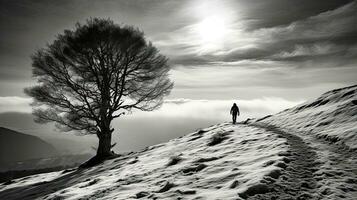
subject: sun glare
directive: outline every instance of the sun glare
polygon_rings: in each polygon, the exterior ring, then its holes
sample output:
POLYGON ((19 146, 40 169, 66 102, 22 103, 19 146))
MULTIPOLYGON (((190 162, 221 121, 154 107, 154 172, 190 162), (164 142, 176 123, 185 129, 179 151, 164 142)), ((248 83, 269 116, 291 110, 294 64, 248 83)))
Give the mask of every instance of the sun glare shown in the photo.
POLYGON ((193 11, 197 20, 192 29, 195 36, 200 45, 199 51, 203 53, 215 51, 220 50, 224 47, 224 44, 228 35, 229 29, 231 25, 233 17, 230 8, 226 3, 219 0, 196 0, 192 7, 194 8, 193 11))
POLYGON ((203 42, 212 43, 217 43, 221 42, 224 38, 225 32, 226 27, 223 19, 219 17, 211 17, 206 19, 205 19, 197 25, 197 30, 203 42))
POLYGON ((224 19, 221 17, 216 16, 214 17, 209 17, 203 20, 202 21, 195 25, 195 31, 198 38, 201 41, 202 51, 207 51, 216 50, 222 48, 227 30, 224 19))

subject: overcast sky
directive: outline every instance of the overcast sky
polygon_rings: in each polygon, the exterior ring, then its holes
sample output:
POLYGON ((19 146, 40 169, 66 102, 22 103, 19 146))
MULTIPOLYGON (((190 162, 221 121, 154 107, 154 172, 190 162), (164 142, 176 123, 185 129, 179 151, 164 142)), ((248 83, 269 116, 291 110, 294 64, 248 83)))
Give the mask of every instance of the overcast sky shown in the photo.
MULTIPOLYGON (((165 117, 169 113, 171 118, 198 119, 205 122, 202 126, 216 121, 229 120, 224 114, 234 101, 240 103, 246 117, 260 116, 278 111, 315 97, 328 90, 357 83, 357 2, 348 0, 188 0, 80 0, 1 0, 0 7, 0 113, 9 112, 30 112, 29 100, 23 92, 23 88, 32 84, 30 55, 37 49, 42 47, 65 29, 73 29, 75 22, 82 22, 91 17, 110 18, 119 24, 127 24, 135 26, 144 31, 147 39, 160 49, 161 53, 169 57, 172 69, 170 73, 175 86, 162 109, 153 114, 157 117, 165 117)), ((146 122, 154 117, 140 113, 132 114, 138 118, 146 117, 146 122)), ((191 123, 186 126, 194 128, 199 124, 191 123)), ((173 126, 173 122, 168 122, 168 128, 173 126)))

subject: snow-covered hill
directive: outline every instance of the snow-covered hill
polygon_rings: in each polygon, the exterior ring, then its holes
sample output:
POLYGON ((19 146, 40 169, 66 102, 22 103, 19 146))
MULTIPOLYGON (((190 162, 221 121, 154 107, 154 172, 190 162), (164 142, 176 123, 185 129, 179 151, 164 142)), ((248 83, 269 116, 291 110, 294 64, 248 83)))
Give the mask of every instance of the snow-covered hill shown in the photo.
POLYGON ((316 155, 315 162, 318 169, 313 175, 316 182, 315 195, 317 199, 329 199, 333 200, 340 199, 357 199, 357 85, 333 90, 325 93, 317 99, 297 106, 261 120, 258 121, 265 126, 273 126, 290 133, 303 139, 306 144, 313 149, 316 155))
POLYGON ((262 120, 266 123, 273 124, 279 127, 288 129, 306 134, 313 134, 320 138, 322 138, 334 143, 344 144, 352 149, 357 149, 357 85, 333 90, 325 93, 315 100, 307 102, 279 113, 271 117, 262 120))
MULTIPOLYGON (((242 125, 236 126, 226 123, 208 128, 165 143, 149 147, 141 152, 130 154, 104 163, 103 165, 86 170, 63 173, 42 174, 17 180, 13 183, 2 187, 1 191, 18 187, 30 187, 34 184, 41 184, 42 180, 43 190, 37 191, 35 197, 45 196, 45 199, 56 199, 60 198, 75 199, 90 197, 94 199, 128 199, 143 196, 154 198, 172 198, 181 196, 209 198, 217 198, 228 199, 236 197, 238 193, 257 186, 264 176, 274 176, 280 169, 277 165, 282 164, 283 156, 279 155, 288 149, 284 139, 271 132, 262 130, 258 128, 242 125), (47 182, 51 183, 49 187, 47 182), (53 187, 56 191, 52 191, 53 187)), ((7 198, 6 194, 15 195, 5 191, 2 195, 7 198)), ((260 189, 264 190, 264 186, 260 184, 260 189)), ((29 195, 24 193, 25 197, 29 195)))
POLYGON ((328 92, 315 101, 309 102, 266 118, 249 123, 234 125, 227 123, 212 126, 164 143, 148 147, 140 152, 135 152, 107 161, 100 165, 87 169, 76 169, 30 176, 0 185, 0 199, 160 199, 329 199, 333 200, 342 199, 354 199, 357 195, 357 173, 356 134, 356 86, 328 92))

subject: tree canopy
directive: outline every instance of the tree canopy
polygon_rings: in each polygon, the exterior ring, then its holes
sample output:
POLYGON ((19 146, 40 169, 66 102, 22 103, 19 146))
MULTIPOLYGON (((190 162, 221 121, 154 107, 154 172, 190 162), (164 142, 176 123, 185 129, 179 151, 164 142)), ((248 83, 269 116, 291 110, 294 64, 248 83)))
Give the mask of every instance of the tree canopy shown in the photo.
POLYGON ((76 130, 84 134, 96 134, 101 142, 101 137, 109 137, 113 131, 111 124, 112 120, 133 109, 148 111, 153 110, 161 105, 164 97, 169 94, 173 86, 168 76, 170 68, 167 63, 168 59, 159 52, 151 43, 146 41, 143 32, 131 26, 122 26, 115 24, 112 20, 95 18, 89 20, 84 24, 77 23, 74 30, 66 30, 57 36, 55 40, 44 48, 37 50, 32 57, 33 75, 38 84, 24 90, 28 95, 34 98, 33 113, 36 117, 36 121, 42 123, 55 122, 57 127, 64 131, 76 130))

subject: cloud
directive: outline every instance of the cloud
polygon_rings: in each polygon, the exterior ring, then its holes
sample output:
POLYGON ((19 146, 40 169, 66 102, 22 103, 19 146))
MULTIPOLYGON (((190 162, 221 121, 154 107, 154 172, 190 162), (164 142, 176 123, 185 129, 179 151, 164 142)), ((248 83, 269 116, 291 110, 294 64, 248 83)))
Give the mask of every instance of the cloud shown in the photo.
MULTIPOLYGON (((229 120, 229 113, 230 107, 233 103, 237 103, 241 110, 242 118, 261 117, 265 115, 276 113, 282 110, 297 105, 303 101, 292 101, 276 97, 264 97, 259 99, 244 100, 240 99, 236 100, 200 100, 186 99, 182 98, 165 100, 163 104, 159 109, 152 112, 145 112, 137 111, 126 117, 135 119, 140 118, 193 118, 203 120, 214 120, 222 121, 229 120)), ((17 97, 0 97, 0 113, 12 112, 29 113, 31 112, 31 108, 29 104, 32 102, 31 98, 17 97)))
MULTIPOLYGON (((260 117, 266 115, 275 113, 287 108, 294 106, 303 101, 291 101, 276 97, 264 97, 259 99, 243 100, 197 100, 181 98, 164 100, 162 107, 155 111, 149 112, 143 112, 137 111, 127 117, 133 118, 150 117, 169 118, 192 118, 208 120, 222 120, 229 119, 229 110, 231 105, 235 102, 240 106, 242 115, 243 118, 250 117, 260 117)), ((30 104, 33 100, 30 98, 12 96, 14 97, 0 97, 0 113, 12 112, 29 113, 31 112, 30 104)))
POLYGON ((1 32, 0 47, 2 62, 0 67, 10 70, 9 64, 13 65, 15 59, 22 62, 15 67, 25 71, 24 66, 29 66, 28 58, 34 49, 38 48, 51 41, 56 34, 67 28, 72 28, 75 22, 84 20, 89 17, 110 17, 118 23, 125 23, 137 26, 145 32, 147 37, 157 45, 164 54, 168 55, 174 64, 189 64, 191 60, 202 64, 213 60, 230 61, 242 59, 262 59, 268 56, 277 54, 281 51, 294 51, 290 48, 297 44, 332 41, 339 44, 343 42, 347 43, 356 42, 354 21, 356 20, 356 3, 349 0, 302 0, 298 2, 281 0, 260 1, 234 0, 195 0, 173 1, 161 0, 149 1, 133 0, 129 2, 125 1, 73 1, 65 0, 59 4, 54 2, 42 1, 30 1, 4 2, 1 11, 5 17, 12 20, 2 20, 0 26, 6 28, 1 32), (199 24, 203 20, 212 15, 221 15, 227 22, 225 41, 219 57, 215 51, 207 55, 198 55, 202 58, 196 58, 202 47, 200 38, 193 31, 195 24, 199 24), (212 54, 217 55, 211 58, 212 54))
POLYGON ((356 79, 353 77, 357 75, 356 67, 354 63, 347 64, 335 68, 329 67, 332 63, 326 63, 326 67, 322 61, 319 66, 313 67, 316 64, 307 62, 305 67, 301 64, 297 65, 287 62, 263 61, 257 61, 245 60, 232 63, 219 62, 209 65, 191 66, 178 66, 171 71, 171 79, 176 83, 172 93, 173 98, 191 98, 181 94, 175 94, 179 91, 192 91, 198 95, 193 94, 194 99, 203 98, 208 98, 209 95, 216 95, 209 99, 232 98, 238 97, 247 99, 260 98, 263 96, 276 96, 280 97, 291 98, 291 93, 300 94, 302 99, 311 98, 308 94, 295 90, 301 88, 305 88, 305 91, 316 89, 312 87, 330 84, 331 86, 322 90, 315 91, 316 94, 335 87, 340 87, 342 83, 348 85, 356 84, 356 79), (280 91, 280 94, 272 93, 272 90, 280 91))
MULTIPOLYGON (((355 25, 357 18, 357 4, 353 2, 344 6, 331 11, 328 11, 301 21, 294 22, 287 26, 267 29, 257 30, 255 34, 260 35, 268 35, 264 38, 271 38, 271 41, 263 45, 263 48, 270 49, 274 52, 280 53, 282 59, 288 60, 292 60, 297 57, 305 56, 305 60, 309 60, 323 56, 329 56, 334 55, 334 59, 343 59, 345 54, 352 51, 354 53, 353 47, 357 44, 357 29, 355 25)), ((279 59, 276 54, 273 57, 271 53, 263 59, 279 59)))
POLYGON ((253 30, 263 28, 268 28, 287 25, 295 21, 300 21, 312 16, 314 16, 327 11, 333 10, 344 5, 353 1, 354 0, 313 0, 315 1, 307 0, 292 1, 280 0, 258 1, 242 0, 244 1, 234 1, 238 7, 244 7, 238 12, 242 13, 242 19, 249 21, 247 30, 253 30))
POLYGON ((171 99, 165 100, 163 106, 158 110, 151 112, 133 112, 132 115, 128 115, 113 122, 113 126, 115 130, 113 137, 114 141, 118 142, 118 151, 136 150, 144 147, 148 145, 156 144, 174 138, 187 134, 196 130, 227 121, 232 121, 229 112, 233 102, 237 103, 240 109, 241 115, 237 120, 242 121, 248 118, 257 117, 262 117, 269 114, 273 114, 282 110, 299 104, 302 101, 291 101, 280 98, 266 97, 266 98, 247 100, 211 100, 175 99, 171 99))
MULTIPOLYGON (((357 31, 355 24, 357 20, 357 2, 352 2, 339 7, 332 3, 335 7, 330 10, 322 10, 318 13, 305 12, 305 18, 296 18, 297 21, 289 21, 289 23, 276 23, 264 22, 261 27, 249 28, 251 20, 241 16, 234 16, 237 18, 227 28, 223 43, 221 47, 212 51, 205 51, 200 39, 192 30, 196 26, 191 24, 171 32, 168 38, 164 38, 157 44, 166 43, 164 49, 172 48, 173 51, 167 50, 173 64, 188 65, 210 64, 213 62, 224 62, 226 63, 244 60, 269 60, 278 62, 282 61, 293 62, 298 64, 308 61, 320 62, 327 58, 331 61, 336 61, 329 67, 336 67, 336 62, 344 62, 345 60, 356 61, 357 31), (266 24, 276 24, 276 26, 269 26, 266 24), (310 16, 306 16, 307 13, 314 14, 310 16)), ((224 1, 227 8, 233 3, 229 1, 224 1)), ((288 13, 280 13, 280 19, 288 13)), ((263 12, 268 16, 269 8, 263 12)), ((258 18, 263 21, 269 21, 269 19, 258 18)), ((276 5, 277 0, 272 3, 276 5)), ((309 6, 308 2, 305 8, 309 6)), ((292 16, 290 19, 296 19, 292 16)), ((261 15, 257 13, 258 17, 261 15)))
MULTIPOLYGON (((260 117, 278 112, 284 109, 300 103, 300 101, 291 101, 280 98, 270 97, 258 99, 246 100, 198 100, 178 98, 179 99, 167 99, 161 108, 152 112, 144 112, 134 111, 131 115, 127 115, 119 118, 112 122, 113 127, 115 131, 113 135, 113 143, 117 142, 115 150, 120 152, 127 151, 138 150, 147 146, 167 141, 167 140, 181 136, 201 128, 231 120, 229 112, 232 104, 236 102, 240 108, 241 114, 238 120, 244 120, 249 117, 260 117)), ((88 136, 82 137, 61 133, 55 130, 53 124, 36 124, 30 114, 31 108, 27 105, 31 102, 31 98, 15 97, 0 97, 0 125, 27 133, 39 136, 49 141, 61 150, 68 152, 86 152, 91 151, 91 146, 95 146, 97 141, 95 136, 88 136), (71 147, 75 142, 77 146, 71 147)))
POLYGON ((156 117, 179 118, 190 118, 208 120, 225 121, 230 120, 229 112, 231 107, 233 103, 237 103, 240 108, 241 112, 241 119, 261 117, 269 114, 273 114, 283 110, 290 107, 291 107, 303 102, 301 101, 291 101, 280 98, 274 97, 265 97, 260 99, 242 100, 203 100, 181 99, 175 99, 165 100, 163 106, 159 109, 155 111, 151 112, 140 112, 133 114, 133 118, 150 117, 154 118, 156 117))
POLYGON ((31 112, 31 108, 29 104, 32 102, 31 98, 22 97, 14 96, 7 96, 5 97, 0 97, 0 113, 9 112, 31 112))
POLYGON ((97 1, 89 0, 72 1, 66 0, 60 3, 44 1, 33 1, 5 1, 0 9, 5 19, 0 22, 2 28, 0 40, 0 95, 5 96, 21 96, 24 87, 31 85, 31 65, 29 57, 34 50, 44 46, 46 42, 51 42, 56 34, 60 33, 65 29, 74 27, 75 21, 83 22, 86 18, 93 17, 112 18, 116 23, 134 25, 143 30, 146 36, 164 54, 168 56, 173 69, 170 73, 175 82, 172 98, 195 98, 199 97, 215 99, 239 96, 248 99, 257 98, 261 96, 281 96, 288 99, 291 95, 308 97, 305 91, 297 95, 295 89, 304 87, 329 89, 355 83, 356 65, 357 58, 356 1, 344 0, 309 0, 293 1, 279 0, 261 1, 239 0, 184 0, 180 1, 168 0, 97 1), (196 29, 210 15, 219 15, 226 22, 224 40, 215 51, 201 51, 204 44, 196 29))

